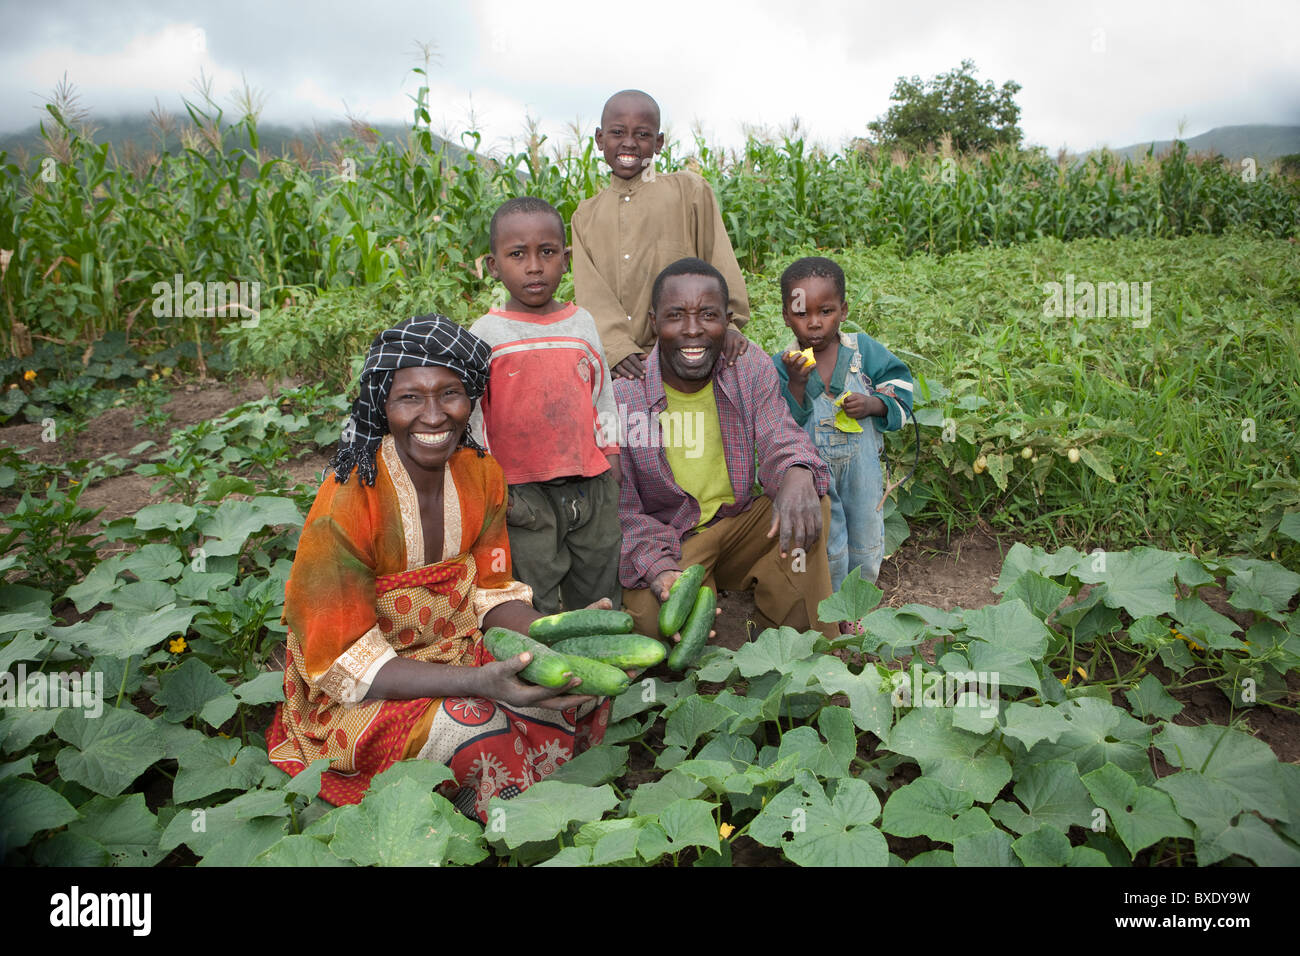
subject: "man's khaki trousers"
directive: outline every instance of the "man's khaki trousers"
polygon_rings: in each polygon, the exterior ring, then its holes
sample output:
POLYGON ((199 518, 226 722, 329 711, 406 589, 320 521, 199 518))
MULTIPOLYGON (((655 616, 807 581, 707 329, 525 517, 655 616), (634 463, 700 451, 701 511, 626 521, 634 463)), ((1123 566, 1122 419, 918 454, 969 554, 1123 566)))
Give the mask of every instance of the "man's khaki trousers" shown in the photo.
MULTIPOLYGON (((768 539, 773 513, 773 501, 765 495, 757 497, 746 512, 716 522, 682 541, 681 568, 700 563, 707 569, 705 584, 715 590, 753 590, 759 631, 782 624, 800 630, 817 629, 831 639, 839 637, 838 626, 817 621, 817 604, 831 593, 826 537, 830 522, 830 498, 821 497, 822 530, 815 544, 804 554, 791 550, 785 559, 780 556, 779 533, 768 539)), ((660 602, 649 588, 623 589, 623 608, 634 617, 636 632, 657 638, 660 602)))

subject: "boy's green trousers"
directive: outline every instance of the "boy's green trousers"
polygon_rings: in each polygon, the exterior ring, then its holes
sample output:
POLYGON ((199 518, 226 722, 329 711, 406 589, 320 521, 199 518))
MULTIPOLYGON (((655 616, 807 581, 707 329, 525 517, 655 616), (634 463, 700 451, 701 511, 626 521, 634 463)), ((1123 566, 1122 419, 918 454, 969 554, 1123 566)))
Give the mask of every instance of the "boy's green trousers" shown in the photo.
POLYGON ((533 588, 535 609, 545 614, 584 608, 603 597, 609 598, 616 610, 621 606, 622 590, 617 579, 622 537, 618 512, 619 488, 611 470, 593 478, 559 479, 511 486, 507 522, 514 577, 533 588))

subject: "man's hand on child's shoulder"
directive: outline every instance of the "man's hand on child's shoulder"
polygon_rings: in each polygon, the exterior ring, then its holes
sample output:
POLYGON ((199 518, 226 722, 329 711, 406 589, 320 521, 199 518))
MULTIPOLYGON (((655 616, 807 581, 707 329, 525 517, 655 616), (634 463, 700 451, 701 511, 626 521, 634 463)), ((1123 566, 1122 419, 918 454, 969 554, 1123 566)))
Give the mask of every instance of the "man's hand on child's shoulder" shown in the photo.
POLYGON ((644 359, 646 355, 634 353, 622 360, 611 369, 612 374, 617 378, 636 379, 645 379, 644 359))
POLYGON ((727 361, 728 366, 734 366, 736 358, 747 350, 750 341, 743 334, 729 327, 724 335, 723 354, 727 361))

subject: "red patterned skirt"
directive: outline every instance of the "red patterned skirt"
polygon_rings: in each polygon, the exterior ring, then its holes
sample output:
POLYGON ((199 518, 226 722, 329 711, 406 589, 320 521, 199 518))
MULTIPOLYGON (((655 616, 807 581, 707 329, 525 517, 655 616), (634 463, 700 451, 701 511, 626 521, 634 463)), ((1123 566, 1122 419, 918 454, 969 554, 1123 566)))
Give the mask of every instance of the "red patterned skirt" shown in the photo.
MULTIPOLYGON (((406 756, 446 763, 456 777, 440 788, 463 811, 487 822, 487 804, 493 795, 508 799, 552 773, 556 768, 603 739, 611 703, 606 699, 563 712, 541 708, 517 707, 478 698, 424 698, 412 700, 379 700, 347 708, 311 685, 302 669, 303 654, 293 630, 288 634, 285 670, 285 702, 279 705, 266 739, 271 762, 293 776, 317 759, 329 758, 331 767, 322 776, 320 797, 336 805, 360 802, 375 776, 406 756)), ((376 603, 380 630, 400 657, 464 666, 478 666, 493 660, 482 645, 473 606, 473 578, 416 584, 423 569, 383 583, 376 603)))

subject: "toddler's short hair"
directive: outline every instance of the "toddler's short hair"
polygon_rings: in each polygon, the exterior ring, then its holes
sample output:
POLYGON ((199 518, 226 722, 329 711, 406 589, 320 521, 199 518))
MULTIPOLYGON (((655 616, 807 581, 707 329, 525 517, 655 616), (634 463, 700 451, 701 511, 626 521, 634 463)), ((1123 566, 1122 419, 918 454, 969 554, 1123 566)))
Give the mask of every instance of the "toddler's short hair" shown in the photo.
POLYGON ((805 257, 795 261, 781 274, 780 285, 783 302, 789 301, 794 285, 800 280, 814 277, 832 280, 841 299, 845 300, 846 292, 845 276, 841 267, 831 259, 823 257, 805 257))
POLYGON ((491 218, 489 229, 489 248, 495 255, 500 222, 511 215, 518 214, 534 214, 541 213, 553 215, 557 221, 562 242, 566 241, 566 233, 564 221, 557 209, 545 200, 531 196, 523 196, 510 199, 500 205, 491 218))

